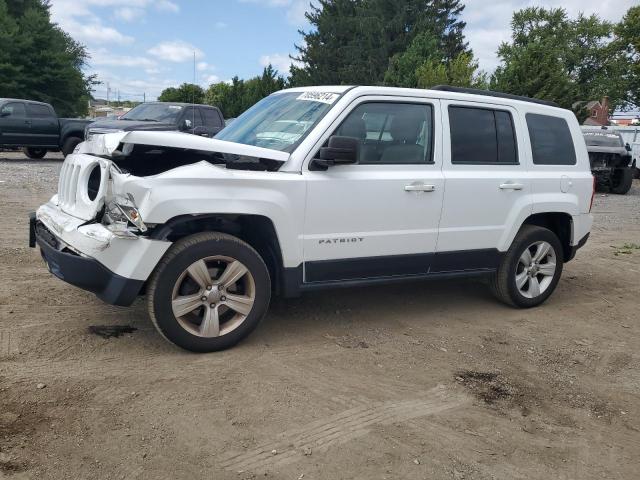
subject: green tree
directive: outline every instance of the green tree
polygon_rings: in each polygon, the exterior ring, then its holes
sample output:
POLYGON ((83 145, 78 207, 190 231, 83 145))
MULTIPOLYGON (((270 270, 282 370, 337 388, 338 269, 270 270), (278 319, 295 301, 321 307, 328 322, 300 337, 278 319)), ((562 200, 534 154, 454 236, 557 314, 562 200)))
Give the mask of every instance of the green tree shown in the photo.
POLYGON ((78 115, 86 113, 91 86, 95 83, 94 77, 85 75, 82 70, 89 57, 84 47, 51 22, 48 2, 44 0, 0 0, 0 97, 11 97, 32 99, 51 103, 62 116, 78 115))
POLYGON ((203 104, 205 97, 205 93, 201 86, 188 83, 183 83, 178 88, 170 87, 163 90, 158 98, 158 101, 165 102, 173 102, 190 103, 203 104))
POLYGON ((396 56, 402 54, 413 45, 415 50, 422 52, 425 42, 432 46, 436 56, 446 63, 462 53, 467 53, 468 49, 463 36, 464 22, 459 19, 464 7, 458 0, 319 0, 318 6, 313 6, 306 16, 313 29, 308 32, 300 31, 304 41, 302 45, 297 45, 299 65, 291 67, 290 84, 294 86, 312 84, 382 84, 389 66, 389 59, 395 57, 400 64, 394 64, 392 70, 402 70, 404 66, 396 56), (413 44, 417 36, 423 37, 413 44))
POLYGON ((453 86, 486 89, 488 88, 488 81, 486 73, 479 71, 478 63, 470 53, 461 53, 448 63, 439 62, 436 60, 429 60, 422 64, 416 71, 416 86, 420 88, 430 88, 441 84, 453 86))
POLYGON ((237 76, 232 79, 230 83, 221 82, 210 85, 205 94, 205 103, 217 106, 222 112, 226 119, 236 117, 257 102, 275 91, 285 88, 285 79, 269 64, 263 71, 262 75, 245 80, 239 79, 237 76))
POLYGON ((640 5, 629 9, 620 23, 614 27, 616 38, 613 43, 613 49, 619 51, 623 59, 622 63, 621 74, 626 85, 628 94, 626 99, 630 103, 636 106, 640 106, 640 5))
POLYGON ((575 19, 569 18, 564 8, 548 9, 533 7, 514 12, 512 23, 512 41, 501 44, 497 52, 501 62, 491 80, 491 88, 500 91, 554 101, 567 109, 607 94, 614 108, 623 104, 627 95, 627 89, 622 75, 623 65, 619 49, 612 41, 613 25, 594 15, 588 17, 581 14, 575 19))

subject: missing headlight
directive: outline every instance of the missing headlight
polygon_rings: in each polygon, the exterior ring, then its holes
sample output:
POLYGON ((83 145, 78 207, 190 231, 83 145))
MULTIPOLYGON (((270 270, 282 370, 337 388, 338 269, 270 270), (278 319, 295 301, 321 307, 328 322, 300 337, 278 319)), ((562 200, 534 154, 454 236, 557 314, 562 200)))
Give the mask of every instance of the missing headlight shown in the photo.
POLYGON ((131 227, 135 227, 139 232, 146 232, 147 228, 143 221, 141 216, 135 204, 132 196, 129 193, 126 198, 121 196, 116 197, 111 201, 107 203, 103 220, 103 224, 114 233, 129 236, 134 232, 131 232, 131 227))

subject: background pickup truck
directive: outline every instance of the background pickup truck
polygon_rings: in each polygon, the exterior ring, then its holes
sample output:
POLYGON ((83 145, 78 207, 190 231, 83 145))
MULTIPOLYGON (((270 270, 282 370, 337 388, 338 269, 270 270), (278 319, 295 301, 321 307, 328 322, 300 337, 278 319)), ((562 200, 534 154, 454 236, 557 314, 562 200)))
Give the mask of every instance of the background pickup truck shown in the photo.
POLYGON ((58 118, 52 106, 46 103, 17 99, 0 99, 0 147, 22 147, 29 158, 36 159, 43 158, 49 150, 56 151, 61 150, 65 156, 73 152, 77 144, 83 140, 83 131, 92 120, 58 118))
POLYGON ((116 120, 98 120, 86 128, 85 136, 87 140, 94 134, 99 134, 129 131, 179 131, 205 137, 214 137, 225 125, 223 115, 217 107, 207 105, 180 103, 149 102, 138 105, 116 120))

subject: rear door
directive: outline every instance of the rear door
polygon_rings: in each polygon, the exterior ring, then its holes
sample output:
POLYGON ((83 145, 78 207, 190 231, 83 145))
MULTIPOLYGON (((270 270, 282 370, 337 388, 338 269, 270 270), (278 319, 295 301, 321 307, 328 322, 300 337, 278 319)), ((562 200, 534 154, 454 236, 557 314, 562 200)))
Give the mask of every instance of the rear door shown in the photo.
POLYGON ((48 106, 50 105, 26 103, 27 117, 31 126, 31 141, 30 145, 39 146, 57 147, 59 143, 59 125, 57 117, 52 107, 48 106))
POLYGON ((31 130, 30 123, 26 115, 26 110, 24 102, 7 102, 0 109, 0 144, 10 146, 21 146, 30 144, 30 134, 31 130))
POLYGON ((438 264, 434 270, 449 271, 494 268, 499 260, 498 251, 503 249, 505 239, 511 232, 510 226, 523 220, 522 216, 528 216, 531 210, 530 199, 531 184, 527 171, 528 162, 521 122, 517 110, 511 107, 475 102, 443 101, 443 125, 446 138, 443 168, 445 183, 442 218, 440 223, 438 245, 438 264))

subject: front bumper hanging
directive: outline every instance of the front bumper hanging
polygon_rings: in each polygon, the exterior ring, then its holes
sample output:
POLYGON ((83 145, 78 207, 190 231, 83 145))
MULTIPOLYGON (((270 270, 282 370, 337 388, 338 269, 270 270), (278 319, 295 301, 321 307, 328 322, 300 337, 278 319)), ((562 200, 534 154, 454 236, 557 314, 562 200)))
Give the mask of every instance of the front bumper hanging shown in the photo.
POLYGON ((94 259, 82 256, 64 247, 52 232, 47 229, 45 225, 37 220, 35 213, 31 213, 29 223, 29 246, 33 248, 37 244, 40 248, 41 254, 51 273, 63 281, 96 294, 102 300, 113 305, 127 306, 131 305, 143 287, 144 281, 126 278, 116 274, 94 259))

